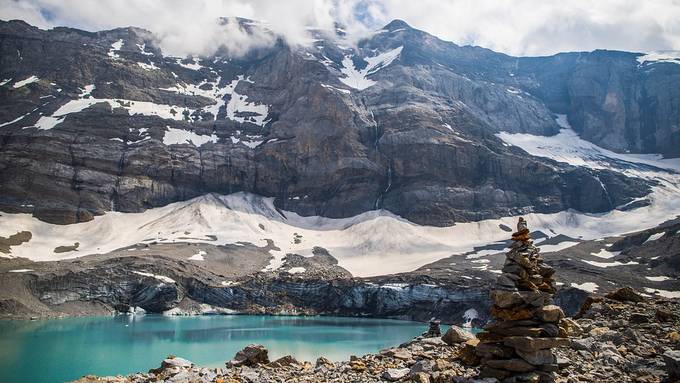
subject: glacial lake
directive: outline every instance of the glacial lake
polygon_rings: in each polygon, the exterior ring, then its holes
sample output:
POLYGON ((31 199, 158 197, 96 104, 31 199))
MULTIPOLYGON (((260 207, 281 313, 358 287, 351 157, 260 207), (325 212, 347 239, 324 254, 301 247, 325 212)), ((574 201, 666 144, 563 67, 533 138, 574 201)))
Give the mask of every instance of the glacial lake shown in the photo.
POLYGON ((201 366, 221 367, 247 344, 258 343, 268 348, 271 360, 290 354, 301 360, 315 361, 319 355, 336 361, 349 359, 350 355, 364 355, 405 342, 427 330, 427 323, 392 320, 334 317, 254 316, 241 315, 172 317, 157 315, 135 316, 113 316, 26 321, 0 321, 0 382, 61 382, 73 380, 87 374, 104 375, 127 374, 158 367, 163 359, 170 354, 183 357, 201 366))

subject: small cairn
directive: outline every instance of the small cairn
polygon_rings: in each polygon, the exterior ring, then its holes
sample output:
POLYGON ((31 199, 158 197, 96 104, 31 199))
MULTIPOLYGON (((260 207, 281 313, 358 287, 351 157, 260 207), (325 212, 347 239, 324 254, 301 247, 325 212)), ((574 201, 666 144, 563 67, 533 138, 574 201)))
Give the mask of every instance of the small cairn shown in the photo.
POLYGON ((428 338, 436 337, 440 337, 441 336, 441 332, 440 325, 441 321, 436 319, 437 318, 432 318, 429 322, 429 327, 427 331, 428 332, 423 333, 422 336, 428 338))
POLYGON ((475 352, 480 359, 480 377, 498 379, 505 383, 526 382, 547 383, 556 381, 552 373, 558 370, 557 360, 550 348, 570 345, 566 330, 559 325, 564 315, 561 309, 553 303, 552 297, 555 292, 554 269, 543 262, 539 254, 539 249, 534 246, 525 220, 520 216, 516 232, 512 234, 513 243, 509 247, 502 272, 490 294, 493 304, 491 314, 494 319, 477 335, 480 340, 475 352))

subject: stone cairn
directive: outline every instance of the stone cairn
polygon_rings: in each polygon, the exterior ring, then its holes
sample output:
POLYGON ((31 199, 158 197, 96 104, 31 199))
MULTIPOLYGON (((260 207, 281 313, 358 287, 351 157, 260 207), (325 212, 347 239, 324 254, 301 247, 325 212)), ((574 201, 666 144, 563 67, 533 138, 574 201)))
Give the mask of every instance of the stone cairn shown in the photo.
POLYGON ((439 337, 441 336, 441 332, 440 325, 441 321, 436 319, 437 318, 432 318, 429 322, 429 327, 427 331, 421 335, 427 338, 435 337, 439 337))
POLYGON ((557 360, 550 348, 569 345, 566 329, 560 327, 560 322, 564 316, 562 310, 553 304, 552 297, 555 292, 554 269, 543 262, 539 254, 539 249, 534 246, 525 220, 520 216, 516 232, 512 234, 512 240, 502 272, 490 294, 493 304, 491 311, 493 319, 478 336, 480 340, 475 352, 480 358, 480 377, 495 378, 505 383, 526 382, 546 383, 555 381, 552 373, 558 369, 557 360))

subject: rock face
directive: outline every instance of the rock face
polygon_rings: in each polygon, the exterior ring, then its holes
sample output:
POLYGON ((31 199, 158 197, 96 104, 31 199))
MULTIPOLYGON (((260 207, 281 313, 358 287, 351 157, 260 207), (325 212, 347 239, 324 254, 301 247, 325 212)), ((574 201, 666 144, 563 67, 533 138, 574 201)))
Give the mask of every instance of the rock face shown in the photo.
MULTIPOLYGON (((324 43, 312 48, 290 47, 280 43, 237 57, 216 56, 187 59, 164 56, 149 32, 132 27, 92 33, 63 27, 45 31, 18 21, 0 22, 0 200, 0 211, 30 213, 44 221, 65 224, 85 221, 108 211, 135 212, 212 192, 225 194, 246 191, 273 198, 277 207, 304 215, 347 217, 381 207, 417 223, 439 225, 533 212, 556 212, 571 208, 586 212, 606 212, 648 194, 650 183, 606 170, 585 169, 530 156, 516 148, 508 147, 493 134, 502 130, 516 133, 553 134, 559 130, 554 113, 567 114, 575 129, 586 138, 611 148, 678 155, 678 138, 678 65, 663 63, 637 65, 637 54, 599 51, 542 58, 515 58, 474 47, 460 47, 395 21, 350 51, 334 39, 315 36, 324 43), (358 86, 347 79, 347 60, 362 69, 380 53, 383 60, 364 81, 372 86, 358 86)), ((248 31, 258 24, 242 19, 238 27, 248 31)))
POLYGON ((503 270, 490 294, 493 302, 492 313, 494 320, 485 327, 485 331, 479 334, 480 343, 475 351, 481 360, 480 376, 499 379, 505 382, 554 382, 553 372, 558 370, 557 360, 551 349, 557 347, 570 345, 565 328, 560 323, 565 316, 560 307, 552 304, 552 297, 555 291, 554 269, 543 262, 539 254, 539 249, 534 246, 525 220, 520 216, 516 232, 512 234, 512 241, 503 270))

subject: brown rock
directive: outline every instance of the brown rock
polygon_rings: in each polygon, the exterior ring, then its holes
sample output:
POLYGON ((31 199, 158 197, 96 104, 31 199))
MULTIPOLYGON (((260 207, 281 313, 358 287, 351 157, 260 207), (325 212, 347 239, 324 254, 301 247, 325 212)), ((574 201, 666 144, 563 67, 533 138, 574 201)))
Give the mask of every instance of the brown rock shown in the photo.
POLYGON ((660 322, 669 322, 673 320, 674 318, 674 314, 669 310, 664 309, 659 307, 656 311, 655 315, 656 319, 660 322))
POLYGON ((480 371, 479 377, 482 378, 494 378, 500 380, 504 379, 510 376, 512 374, 509 372, 504 370, 488 367, 490 366, 484 366, 480 371))
POLYGON ((415 383, 430 383, 430 375, 424 372, 420 372, 415 374, 411 377, 411 381, 415 383))
POLYGON ((501 320, 514 321, 528 319, 532 318, 533 316, 532 312, 529 309, 520 307, 521 308, 511 308, 505 309, 493 306, 491 310, 491 315, 496 318, 501 320))
POLYGON ((322 356, 318 358, 317 359, 315 365, 317 367, 323 366, 329 368, 333 367, 334 366, 333 362, 326 358, 322 356))
POLYGON ((496 290, 492 290, 490 296, 495 305, 501 308, 508 308, 524 304, 524 300, 520 294, 516 291, 496 290))
POLYGON ((628 301, 633 302, 640 302, 644 301, 644 297, 643 297, 630 287, 623 287, 607 294, 606 297, 607 298, 624 302, 628 301))
POLYGON ((559 306, 553 305, 547 305, 549 306, 544 306, 536 310, 536 314, 537 318, 545 322, 557 322, 565 316, 562 310, 559 306))
POLYGON ((513 337, 508 337, 504 339, 503 344, 506 346, 512 347, 519 350, 529 351, 533 351, 558 347, 567 347, 571 344, 569 339, 563 338, 546 338, 515 336, 513 337))
POLYGON ((259 364, 265 364, 269 363, 268 355, 268 351, 263 345, 252 344, 247 346, 236 354, 233 360, 227 362, 227 367, 249 366, 253 366, 259 364))
POLYGON ((516 372, 527 372, 535 370, 536 367, 522 359, 515 358, 513 359, 494 359, 486 361, 486 364, 490 367, 495 369, 499 369, 516 372))
POLYGON ((523 359, 533 365, 537 366, 547 364, 552 364, 556 362, 556 358, 550 349, 544 349, 533 351, 525 351, 520 349, 516 349, 517 354, 523 359))
POLYGON ((269 367, 280 367, 289 366, 293 364, 299 364, 299 360, 298 362, 294 357, 290 355, 286 355, 268 364, 269 367))
POLYGON ((451 345, 462 343, 475 338, 475 336, 468 331, 462 329, 456 326, 451 326, 447 331, 443 337, 442 335, 442 339, 446 344, 451 345))

